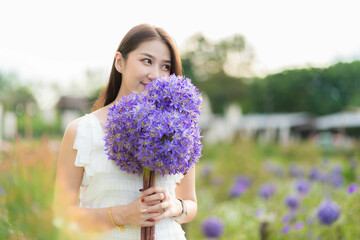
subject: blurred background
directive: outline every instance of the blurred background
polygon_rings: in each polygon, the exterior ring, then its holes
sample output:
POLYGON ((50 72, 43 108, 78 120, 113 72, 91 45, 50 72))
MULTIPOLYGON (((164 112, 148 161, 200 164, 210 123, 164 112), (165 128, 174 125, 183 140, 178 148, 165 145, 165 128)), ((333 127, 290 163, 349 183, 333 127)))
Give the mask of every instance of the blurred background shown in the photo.
POLYGON ((183 226, 189 239, 360 239, 360 194, 358 187, 360 180, 359 160, 360 114, 360 36, 358 29, 360 4, 357 0, 311 1, 260 0, 248 1, 182 1, 174 2, 158 0, 150 1, 14 1, 1 2, 0 30, 0 239, 65 239, 76 236, 76 229, 65 230, 62 224, 53 220, 50 210, 59 146, 66 125, 74 119, 88 113, 108 79, 115 51, 122 38, 129 29, 137 24, 148 23, 165 29, 175 40, 181 53, 184 75, 190 78, 203 94, 203 113, 199 120, 203 137, 203 156, 197 166, 197 190, 199 209, 196 220, 183 226))

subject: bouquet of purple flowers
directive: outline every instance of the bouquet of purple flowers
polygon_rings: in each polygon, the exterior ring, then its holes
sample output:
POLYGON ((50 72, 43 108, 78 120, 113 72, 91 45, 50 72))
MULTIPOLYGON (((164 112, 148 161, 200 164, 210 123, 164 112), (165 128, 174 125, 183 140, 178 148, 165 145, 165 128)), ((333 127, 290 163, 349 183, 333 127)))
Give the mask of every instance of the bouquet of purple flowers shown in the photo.
POLYGON ((106 126, 105 147, 109 159, 115 161, 121 170, 125 171, 130 174, 139 174, 143 173, 144 190, 155 184, 155 176, 169 174, 186 173, 190 168, 196 164, 201 156, 202 145, 200 141, 200 130, 197 119, 201 112, 200 106, 202 99, 201 95, 196 87, 192 84, 190 79, 174 74, 168 77, 157 78, 147 85, 145 91, 138 94, 132 93, 128 96, 124 96, 117 103, 110 107, 106 126))

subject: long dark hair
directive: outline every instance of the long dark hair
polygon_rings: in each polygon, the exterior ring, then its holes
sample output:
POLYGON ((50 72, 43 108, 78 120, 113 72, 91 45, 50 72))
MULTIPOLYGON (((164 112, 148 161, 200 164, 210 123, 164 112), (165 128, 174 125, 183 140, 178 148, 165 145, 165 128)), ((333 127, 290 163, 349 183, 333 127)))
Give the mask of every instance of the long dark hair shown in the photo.
MULTIPOLYGON (((137 48, 143 42, 157 39, 163 41, 168 47, 170 51, 171 57, 171 67, 170 72, 171 74, 182 75, 182 71, 181 60, 179 53, 174 41, 167 32, 160 28, 156 27, 146 24, 142 24, 134 27, 126 34, 119 45, 117 51, 121 53, 126 62, 128 54, 137 48)), ((117 96, 121 86, 122 80, 122 74, 117 71, 115 67, 115 57, 114 59, 110 75, 109 80, 107 85, 98 98, 95 103, 92 109, 94 111, 109 104, 115 100, 117 96)))

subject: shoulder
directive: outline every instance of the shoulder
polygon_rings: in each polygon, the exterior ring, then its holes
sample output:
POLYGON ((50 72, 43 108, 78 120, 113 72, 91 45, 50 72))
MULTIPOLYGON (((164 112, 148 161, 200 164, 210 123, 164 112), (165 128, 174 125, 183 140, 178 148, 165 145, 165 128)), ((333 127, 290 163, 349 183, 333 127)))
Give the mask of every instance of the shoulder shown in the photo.
POLYGON ((67 136, 71 137, 75 137, 75 136, 77 132, 78 126, 79 128, 79 123, 86 117, 84 116, 81 117, 76 119, 70 122, 67 126, 65 130, 64 137, 67 136))

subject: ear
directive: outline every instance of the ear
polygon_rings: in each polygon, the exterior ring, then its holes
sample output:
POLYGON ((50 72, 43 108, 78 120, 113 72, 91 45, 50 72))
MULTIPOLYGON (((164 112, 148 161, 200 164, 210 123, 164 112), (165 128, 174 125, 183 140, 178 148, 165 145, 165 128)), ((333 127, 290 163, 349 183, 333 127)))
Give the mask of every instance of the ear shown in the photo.
POLYGON ((124 68, 124 60, 121 53, 117 51, 115 55, 115 61, 114 65, 116 69, 119 73, 123 73, 122 72, 124 68))

